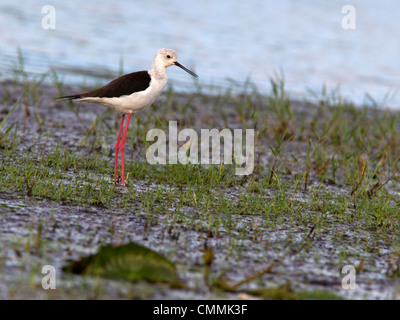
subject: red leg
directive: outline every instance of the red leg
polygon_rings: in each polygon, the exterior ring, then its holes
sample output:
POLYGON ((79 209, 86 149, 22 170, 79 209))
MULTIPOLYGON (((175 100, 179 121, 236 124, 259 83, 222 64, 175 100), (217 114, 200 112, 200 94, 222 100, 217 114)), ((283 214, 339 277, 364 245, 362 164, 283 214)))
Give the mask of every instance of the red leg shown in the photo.
POLYGON ((116 145, 115 150, 115 182, 117 182, 117 178, 118 160, 118 155, 120 139, 122 131, 125 114, 123 114, 122 117, 119 131, 116 145))
POLYGON ((130 120, 132 113, 129 113, 128 116, 125 126, 124 132, 120 146, 121 154, 122 175, 122 185, 125 185, 124 176, 124 152, 125 140, 127 132, 129 125, 130 120))

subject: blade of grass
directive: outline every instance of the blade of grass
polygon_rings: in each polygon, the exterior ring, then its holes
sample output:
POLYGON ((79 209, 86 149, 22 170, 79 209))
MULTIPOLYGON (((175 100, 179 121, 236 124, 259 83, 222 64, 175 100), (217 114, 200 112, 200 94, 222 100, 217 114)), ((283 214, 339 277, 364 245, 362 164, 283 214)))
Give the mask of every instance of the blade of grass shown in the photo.
POLYGON ((15 109, 18 105, 25 93, 26 92, 23 92, 20 97, 17 101, 12 108, 5 117, 0 123, 0 127, 2 127, 3 124, 15 109))

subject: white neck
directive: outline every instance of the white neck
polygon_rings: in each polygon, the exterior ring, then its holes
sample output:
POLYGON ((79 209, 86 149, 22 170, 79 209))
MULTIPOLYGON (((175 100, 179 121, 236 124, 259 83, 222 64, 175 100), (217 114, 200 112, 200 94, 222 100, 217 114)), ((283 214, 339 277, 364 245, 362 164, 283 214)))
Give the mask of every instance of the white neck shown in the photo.
POLYGON ((167 78, 166 66, 162 65, 155 59, 153 63, 152 68, 150 71, 150 74, 158 80, 166 80, 167 78))

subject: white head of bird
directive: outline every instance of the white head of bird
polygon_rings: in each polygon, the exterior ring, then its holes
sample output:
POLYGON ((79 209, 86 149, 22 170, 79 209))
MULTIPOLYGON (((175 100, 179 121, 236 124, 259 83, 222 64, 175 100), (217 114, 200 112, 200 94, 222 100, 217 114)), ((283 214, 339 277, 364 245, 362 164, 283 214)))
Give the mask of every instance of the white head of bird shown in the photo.
POLYGON ((156 54, 153 62, 152 71, 154 71, 155 75, 163 77, 166 76, 166 68, 170 66, 175 65, 181 68, 193 76, 197 78, 198 76, 193 72, 182 65, 177 61, 177 54, 174 50, 170 49, 159 49, 156 54))

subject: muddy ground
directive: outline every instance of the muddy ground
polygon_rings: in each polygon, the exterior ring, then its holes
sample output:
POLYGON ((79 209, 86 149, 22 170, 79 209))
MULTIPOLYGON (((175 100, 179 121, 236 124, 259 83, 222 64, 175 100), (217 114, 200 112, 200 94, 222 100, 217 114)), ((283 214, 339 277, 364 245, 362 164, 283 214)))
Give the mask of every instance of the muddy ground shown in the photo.
MULTIPOLYGON (((32 194, 28 189, 7 185, 0 194, 0 299, 215 299, 266 298, 256 290, 287 288, 286 292, 331 292, 335 298, 356 299, 398 299, 400 287, 399 279, 393 276, 398 252, 398 232, 378 237, 359 220, 347 219, 353 210, 349 203, 341 214, 324 214, 324 223, 315 228, 319 216, 318 208, 301 210, 301 203, 307 208, 313 203, 323 202, 327 194, 351 198, 351 187, 345 184, 322 182, 310 175, 307 190, 296 190, 292 197, 298 205, 295 213, 280 211, 267 215, 251 210, 232 215, 227 212, 199 211, 193 206, 175 199, 163 207, 163 200, 158 200, 157 207, 148 206, 142 198, 155 190, 172 197, 180 192, 196 190, 196 186, 169 183, 149 177, 135 178, 133 173, 129 176, 128 187, 113 184, 114 148, 119 118, 101 106, 90 104, 71 106, 52 99, 60 93, 55 86, 41 84, 37 90, 37 101, 26 95, 1 128, 2 132, 15 123, 6 137, 14 143, 13 155, 38 157, 60 147, 85 157, 96 152, 109 164, 107 172, 94 170, 84 179, 85 172, 79 168, 62 172, 62 178, 50 182, 58 186, 79 183, 108 183, 113 190, 115 199, 99 205, 32 194), (176 265, 178 274, 185 286, 174 288, 164 284, 154 284, 67 274, 61 269, 69 262, 94 253, 104 244, 121 244, 134 241, 164 255, 176 265), (57 269, 57 290, 44 290, 41 285, 43 265, 53 265, 57 269), (342 289, 342 267, 349 264, 357 269, 355 290, 342 289), (231 290, 207 283, 219 280, 232 285, 265 269, 273 263, 269 271, 231 290), (208 274, 204 259, 205 254, 211 247, 214 257, 208 274), (127 205, 123 206, 116 200, 124 195, 127 199, 127 205), (94 125, 97 134, 87 134, 94 125), (210 220, 217 221, 210 228, 210 220), (229 225, 223 221, 229 218, 229 225)), ((177 120, 182 127, 203 128, 243 128, 239 112, 234 109, 234 100, 226 96, 205 96, 201 94, 177 94, 166 91, 156 104, 132 123, 132 127, 138 126, 156 116, 165 120, 177 120), (225 117, 212 119, 215 106, 225 109, 225 117), (186 119, 182 109, 188 103, 192 109, 191 117, 186 119)), ((23 91, 23 87, 11 81, 2 82, 0 94, 0 121, 4 118, 23 91)), ((228 184, 210 188, 215 200, 224 197, 234 203, 249 191, 245 184, 237 185, 228 184)), ((273 140, 273 133, 259 139, 256 148, 256 165, 270 168, 275 158, 268 146, 273 140)), ((307 142, 288 141, 283 158, 291 163, 307 158, 307 142)), ((145 147, 142 142, 132 141, 134 132, 127 139, 125 162, 145 161, 145 147)), ((302 117, 318 117, 318 108, 305 102, 293 101, 292 105, 302 117)), ((7 147, 0 149, 1 167, 0 174, 7 175, 11 161, 7 147)), ((267 206, 280 191, 275 185, 260 192, 267 206)), ((292 191, 290 173, 280 175, 282 181, 292 191)), ((74 92, 82 88, 65 88, 63 93, 74 92)), ((390 183, 386 186, 397 193, 397 186, 390 183)), ((286 163, 280 161, 283 172, 286 163)), ((292 298, 283 293, 280 298, 292 298)))

